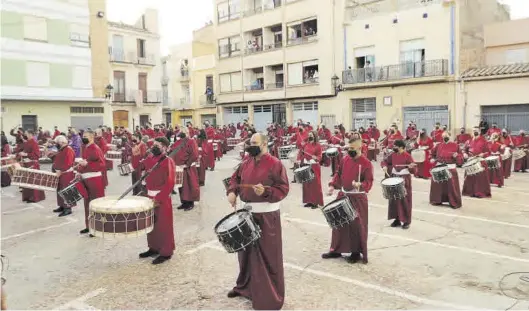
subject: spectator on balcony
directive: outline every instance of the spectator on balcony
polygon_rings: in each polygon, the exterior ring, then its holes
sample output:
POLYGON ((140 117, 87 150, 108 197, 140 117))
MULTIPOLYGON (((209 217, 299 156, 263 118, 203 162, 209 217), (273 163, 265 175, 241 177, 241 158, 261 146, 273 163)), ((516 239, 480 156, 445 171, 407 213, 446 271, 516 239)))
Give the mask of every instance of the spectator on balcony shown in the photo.
POLYGON ((206 89, 205 94, 207 97, 207 104, 212 104, 213 100, 213 94, 214 96, 213 89, 209 86, 207 86, 206 89))
POLYGON ((312 82, 318 82, 319 80, 319 74, 318 70, 315 70, 313 73, 312 78, 312 82))
POLYGON ((371 62, 368 60, 367 60, 364 66, 365 75, 366 81, 372 81, 372 69, 371 62))

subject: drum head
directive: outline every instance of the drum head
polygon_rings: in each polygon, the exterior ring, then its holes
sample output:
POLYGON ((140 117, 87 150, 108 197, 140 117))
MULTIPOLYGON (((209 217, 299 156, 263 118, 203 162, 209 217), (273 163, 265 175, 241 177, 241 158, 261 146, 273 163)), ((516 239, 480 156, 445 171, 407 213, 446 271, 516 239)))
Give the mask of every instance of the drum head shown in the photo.
POLYGON ((108 196, 95 199, 90 202, 90 210, 97 212, 105 213, 110 214, 118 214, 140 212, 153 209, 153 204, 152 200, 146 197, 135 196, 131 196, 118 200, 118 196, 108 196))
POLYGON ((297 173, 302 172, 306 170, 309 170, 310 168, 310 166, 303 166, 305 167, 301 167, 294 170, 294 173, 297 173))
POLYGON ((338 152, 338 148, 334 147, 330 147, 332 148, 329 148, 324 152, 329 153, 336 153, 338 152))
POLYGON ((499 160, 499 157, 497 156, 488 156, 490 157, 486 157, 485 160, 488 161, 495 161, 499 160))
POLYGON ((343 201, 347 199, 346 197, 342 197, 344 198, 337 199, 331 202, 324 206, 325 207, 321 210, 325 211, 323 212, 334 209, 336 207, 341 205, 343 201))
POLYGON ((400 184, 404 182, 404 179, 400 177, 389 177, 391 178, 387 178, 381 181, 381 184, 387 186, 392 186, 400 184))
POLYGON ((241 209, 229 214, 223 218, 216 224, 215 229, 214 227, 215 232, 225 232, 236 226, 237 224, 241 223, 241 220, 249 216, 250 212, 246 209, 241 209))

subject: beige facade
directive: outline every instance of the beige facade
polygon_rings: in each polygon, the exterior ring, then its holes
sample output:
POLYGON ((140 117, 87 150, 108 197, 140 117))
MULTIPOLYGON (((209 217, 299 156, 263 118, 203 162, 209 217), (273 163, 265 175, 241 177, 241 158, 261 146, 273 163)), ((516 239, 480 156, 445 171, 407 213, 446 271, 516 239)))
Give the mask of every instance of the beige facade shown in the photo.
POLYGON ((160 36, 158 32, 158 11, 148 8, 135 24, 130 25, 122 23, 108 22, 108 51, 110 67, 107 76, 113 88, 112 101, 111 106, 114 126, 123 126, 131 129, 136 126, 142 126, 148 122, 154 125, 164 123, 162 108, 162 66, 160 52, 160 36))
POLYGON ((518 63, 529 63, 529 18, 524 19, 515 20, 487 25, 484 32, 485 36, 486 65, 491 66, 518 63), (520 31, 525 29, 527 31, 520 31))

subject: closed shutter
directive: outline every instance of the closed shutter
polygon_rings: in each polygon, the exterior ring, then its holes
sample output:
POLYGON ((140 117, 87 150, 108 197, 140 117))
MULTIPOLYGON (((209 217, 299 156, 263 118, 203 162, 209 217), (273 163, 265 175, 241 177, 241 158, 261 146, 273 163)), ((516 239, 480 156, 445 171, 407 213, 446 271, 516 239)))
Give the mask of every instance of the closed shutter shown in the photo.
POLYGON ((481 118, 488 122, 489 125, 492 125, 492 123, 496 123, 499 128, 505 128, 515 133, 519 132, 520 128, 526 131, 529 131, 529 104, 521 104, 517 105, 508 105, 486 106, 481 106, 481 118))
POLYGON ((77 129, 84 129, 86 130, 88 128, 95 129, 104 124, 103 117, 104 116, 71 116, 71 126, 77 129))

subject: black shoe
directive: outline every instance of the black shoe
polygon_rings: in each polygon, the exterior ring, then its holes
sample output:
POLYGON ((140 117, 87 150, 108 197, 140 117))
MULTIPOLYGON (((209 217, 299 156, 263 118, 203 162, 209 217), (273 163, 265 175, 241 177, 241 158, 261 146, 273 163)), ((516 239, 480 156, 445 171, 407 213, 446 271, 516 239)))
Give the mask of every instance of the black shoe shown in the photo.
POLYGON ((200 188, 201 187, 205 186, 205 183, 199 183, 200 188))
POLYGON ((214 171, 214 168, 211 168, 210 171, 214 171))
POLYGON ((317 209, 318 207, 319 206, 315 204, 311 204, 310 208, 313 209, 317 209))
POLYGON ((397 227, 401 226, 401 222, 397 219, 396 218, 390 226, 393 227, 397 227))
POLYGON ((139 254, 139 258, 145 258, 150 257, 156 255, 158 255, 158 252, 152 249, 150 249, 147 251, 139 254))
POLYGON ((290 183, 296 183, 296 180, 294 180, 290 183))
POLYGON ((94 235, 90 234, 89 235, 90 238, 96 237, 94 235))
POLYGON ((89 233, 89 229, 87 228, 84 229, 79 232, 80 234, 84 234, 89 233))
POLYGON ((184 211, 190 211, 194 209, 194 204, 192 205, 187 205, 184 209, 184 211))
POLYGON ((152 264, 155 265, 163 263, 168 260, 171 259, 171 256, 160 256, 162 255, 159 256, 152 261, 152 264))
POLYGON ((177 207, 178 210, 185 209, 186 208, 185 204, 183 204, 177 207))
POLYGON ((59 213, 63 212, 64 208, 63 207, 59 207, 55 209, 54 208, 53 212, 58 213, 59 213))
POLYGON ((359 253, 353 253, 345 259, 349 263, 354 264, 358 262, 361 258, 359 253))
POLYGON ((307 208, 311 207, 311 204, 310 203, 307 203, 303 206, 307 208))
POLYGON ((233 298, 241 296, 241 294, 233 290, 230 290, 227 295, 228 298, 233 298))
POLYGON ((340 253, 332 252, 330 250, 330 252, 322 254, 321 256, 323 259, 340 258, 341 256, 341 254, 340 253))
POLYGON ((60 217, 66 216, 72 214, 72 212, 70 208, 64 208, 60 214, 57 216, 60 217))
POLYGON ((402 229, 409 229, 410 225, 409 223, 404 223, 402 227, 402 229))

